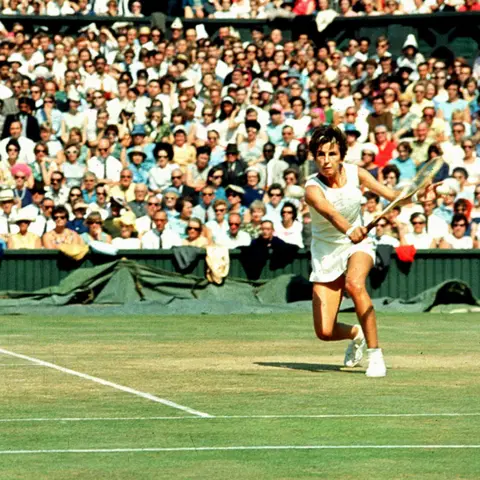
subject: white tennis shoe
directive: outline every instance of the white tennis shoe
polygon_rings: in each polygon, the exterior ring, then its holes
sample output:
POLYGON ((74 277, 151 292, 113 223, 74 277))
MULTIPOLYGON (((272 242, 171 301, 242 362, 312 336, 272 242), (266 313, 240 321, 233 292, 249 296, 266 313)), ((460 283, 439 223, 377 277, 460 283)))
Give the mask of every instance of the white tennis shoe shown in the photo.
POLYGON ((387 372, 386 366, 384 360, 382 350, 379 348, 375 348, 373 349, 367 349, 368 363, 368 367, 366 371, 366 377, 385 377, 387 372))
POLYGON ((358 365, 361 361, 363 357, 366 346, 366 343, 364 335, 360 325, 356 325, 358 332, 356 336, 349 344, 345 352, 344 365, 347 367, 354 367, 358 365))

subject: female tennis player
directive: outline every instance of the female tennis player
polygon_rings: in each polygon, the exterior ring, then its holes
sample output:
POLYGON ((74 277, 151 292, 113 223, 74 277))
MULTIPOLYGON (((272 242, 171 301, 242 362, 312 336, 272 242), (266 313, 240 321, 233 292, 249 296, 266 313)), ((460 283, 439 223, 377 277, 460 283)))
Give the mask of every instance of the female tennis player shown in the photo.
POLYGON ((386 375, 386 368, 382 352, 378 344, 376 317, 370 297, 366 289, 366 278, 374 263, 375 255, 374 245, 366 238, 368 231, 362 225, 360 216, 362 193, 360 188, 364 187, 391 202, 400 193, 380 183, 364 169, 352 164, 347 164, 343 162, 347 149, 346 139, 342 131, 335 127, 324 126, 315 130, 309 145, 320 173, 306 182, 306 202, 310 207, 312 222, 312 272, 310 279, 313 283, 313 316, 316 335, 323 341, 351 340, 345 354, 344 366, 352 367, 359 364, 367 347, 368 364, 366 375, 370 377, 382 377, 386 375), (352 297, 360 324, 353 326, 337 322, 337 317, 344 290, 352 297), (352 243, 351 248, 344 250, 345 243, 352 243))

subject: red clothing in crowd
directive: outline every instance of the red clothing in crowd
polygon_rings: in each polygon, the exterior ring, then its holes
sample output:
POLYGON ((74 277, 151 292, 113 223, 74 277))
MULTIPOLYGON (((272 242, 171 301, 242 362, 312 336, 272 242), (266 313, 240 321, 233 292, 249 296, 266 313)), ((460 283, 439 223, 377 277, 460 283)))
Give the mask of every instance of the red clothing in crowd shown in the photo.
POLYGON ((375 159, 374 163, 379 167, 384 167, 393 157, 393 153, 396 148, 395 142, 391 141, 387 141, 383 147, 377 144, 379 152, 375 159))
POLYGON ((315 0, 296 0, 295 7, 294 5, 293 13, 297 15, 307 15, 311 14, 315 11, 316 5, 316 4, 315 0))
POLYGON ((480 3, 476 2, 476 3, 469 7, 470 6, 464 5, 460 6, 458 9, 459 12, 476 11, 480 11, 480 3))

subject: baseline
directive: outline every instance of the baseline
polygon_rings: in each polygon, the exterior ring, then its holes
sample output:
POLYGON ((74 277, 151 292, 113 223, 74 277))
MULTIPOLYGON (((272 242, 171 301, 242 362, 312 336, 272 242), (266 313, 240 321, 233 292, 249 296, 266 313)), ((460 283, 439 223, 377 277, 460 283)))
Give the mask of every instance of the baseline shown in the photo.
POLYGON ((174 452, 198 452, 221 451, 231 451, 300 450, 358 450, 381 449, 480 449, 480 445, 431 445, 427 444, 425 445, 304 445, 294 445, 290 446, 286 445, 244 446, 210 447, 178 447, 126 448, 80 449, 16 450, 1 450, 0 455, 52 454, 87 454, 110 453, 131 453, 174 452))
POLYGON ((0 423, 31 422, 104 422, 115 421, 119 422, 126 421, 140 421, 201 420, 201 419, 218 420, 243 419, 330 419, 355 418, 409 418, 432 417, 480 417, 480 412, 473 412, 471 413, 408 413, 386 414, 381 413, 363 414, 329 414, 307 415, 224 415, 192 416, 160 416, 138 417, 64 417, 52 418, 44 417, 22 418, 0 418, 0 423))

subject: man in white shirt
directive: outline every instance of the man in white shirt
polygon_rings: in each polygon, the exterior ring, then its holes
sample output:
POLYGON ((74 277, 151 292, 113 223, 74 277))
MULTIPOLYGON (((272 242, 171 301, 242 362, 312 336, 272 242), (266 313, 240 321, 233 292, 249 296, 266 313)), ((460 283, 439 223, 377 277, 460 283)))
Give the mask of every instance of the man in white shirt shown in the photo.
POLYGON ((69 190, 64 184, 65 179, 64 174, 60 171, 53 171, 51 177, 51 186, 47 187, 46 198, 53 200, 55 206, 61 205, 63 205, 68 201, 69 190))
POLYGON ((155 229, 149 231, 141 238, 142 249, 170 249, 175 246, 182 246, 182 241, 179 235, 167 227, 168 221, 168 217, 165 211, 160 210, 154 214, 153 221, 155 224, 155 229))
POLYGON ((111 147, 109 139, 101 139, 98 144, 97 155, 89 159, 87 163, 88 171, 92 172, 96 175, 98 180, 102 180, 108 184, 117 184, 120 179, 120 173, 122 169, 122 163, 114 157, 110 155, 110 151, 111 147))
POLYGON ((424 196, 420 198, 420 202, 427 220, 426 227, 426 232, 433 237, 438 244, 449 232, 449 230, 447 222, 437 215, 433 213, 436 207, 436 199, 424 196))
POLYGON ((250 245, 251 241, 251 237, 247 232, 240 230, 242 222, 241 216, 235 213, 231 213, 228 218, 229 230, 218 238, 217 237, 216 243, 217 245, 226 247, 231 250, 237 248, 241 246, 246 246, 250 245))
POLYGON ((9 132, 10 136, 0 141, 0 157, 4 159, 8 158, 6 147, 10 140, 14 139, 18 141, 20 148, 18 163, 23 163, 30 164, 35 162, 35 155, 34 153, 35 143, 31 140, 24 136, 21 121, 13 121, 10 125, 9 132))
POLYGON ((16 213, 16 209, 14 201, 14 192, 10 189, 5 189, 0 191, 0 235, 6 235, 18 233, 18 226, 10 222, 14 217, 16 213))
MULTIPOLYGON (((28 228, 28 231, 33 233, 41 237, 46 233, 54 229, 56 225, 54 220, 52 218, 52 212, 55 205, 53 199, 46 197, 41 201, 41 213, 37 214, 34 222, 32 222, 28 228)), ((33 208, 33 204, 32 204, 24 208, 29 209, 33 208)), ((35 211, 37 208, 35 205, 35 211)))
POLYGON ((104 56, 98 55, 94 60, 96 72, 91 77, 87 78, 84 84, 84 89, 86 90, 90 89, 99 90, 110 93, 117 94, 118 91, 117 86, 117 81, 111 76, 105 73, 106 60, 104 56))

